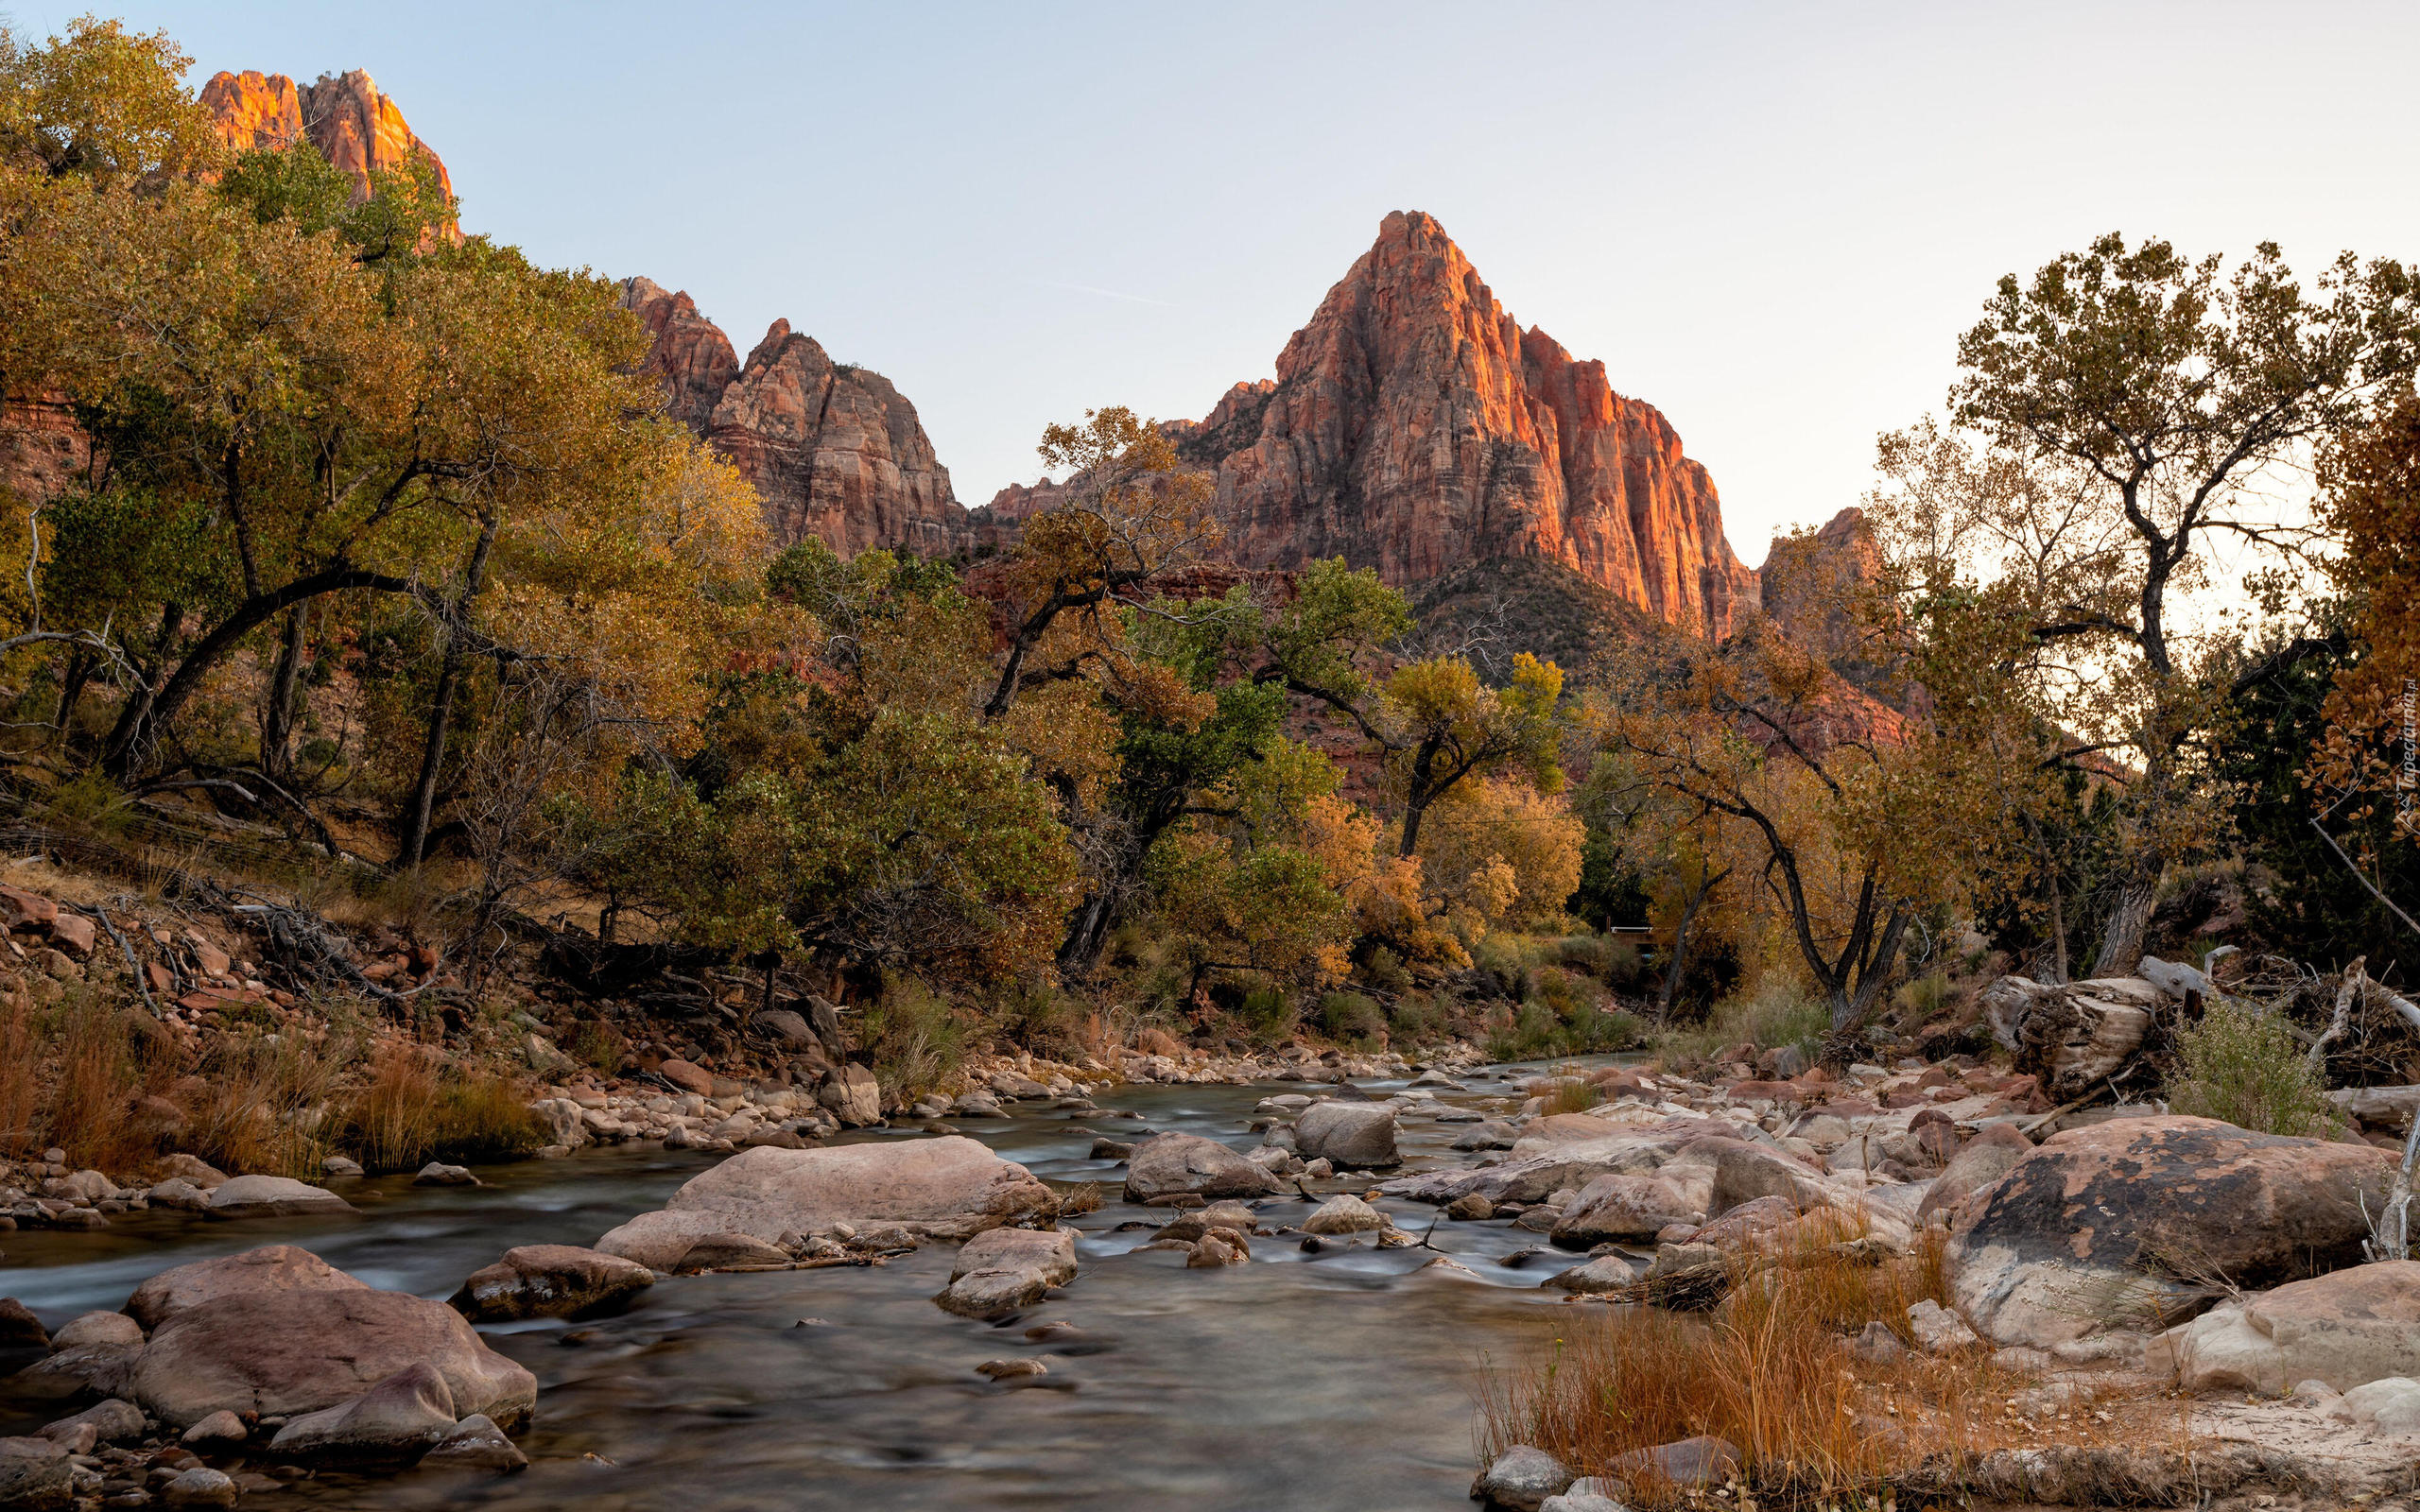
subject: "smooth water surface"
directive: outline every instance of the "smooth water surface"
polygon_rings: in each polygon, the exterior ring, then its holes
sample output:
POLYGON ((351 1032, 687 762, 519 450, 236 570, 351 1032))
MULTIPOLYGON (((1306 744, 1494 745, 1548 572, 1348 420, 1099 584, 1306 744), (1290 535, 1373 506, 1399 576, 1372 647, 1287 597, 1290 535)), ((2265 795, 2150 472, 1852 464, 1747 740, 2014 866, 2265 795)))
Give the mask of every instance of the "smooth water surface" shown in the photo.
MULTIPOLYGON (((1099 1181, 1110 1202, 1077 1220, 1083 1270, 1060 1297, 1004 1327, 954 1318, 928 1299, 945 1284, 955 1246, 940 1244, 880 1267, 664 1279, 617 1317, 486 1330, 490 1343, 536 1373, 542 1388, 535 1420, 519 1437, 532 1467, 502 1480, 424 1471, 381 1480, 329 1476, 245 1501, 262 1508, 605 1508, 624 1512, 726 1512, 760 1508, 1330 1509, 1354 1512, 1463 1508, 1474 1460, 1474 1390, 1482 1358, 1520 1352, 1554 1320, 1561 1294, 1537 1289, 1564 1261, 1512 1269, 1496 1261, 1541 1239, 1503 1223, 1435 1225, 1431 1243, 1479 1273, 1421 1272, 1435 1248, 1305 1255, 1293 1240, 1256 1239, 1249 1266, 1186 1271, 1181 1252, 1132 1253, 1169 1214, 1115 1201, 1124 1167, 1086 1158, 1094 1137, 1184 1129, 1251 1146, 1245 1122, 1262 1096, 1312 1088, 1270 1082, 1253 1087, 1136 1086, 1103 1092, 1100 1108, 1141 1112, 1142 1122, 1047 1109, 957 1125, 1053 1182, 1099 1181), (1046 1355, 1046 1376, 994 1385, 973 1370, 980 1361, 1046 1355), (1076 1324, 1080 1341, 1030 1345, 1022 1331, 1046 1320, 1076 1324)), ((717 1156, 626 1148, 484 1169, 479 1189, 417 1189, 399 1177, 352 1184, 361 1217, 213 1225, 168 1213, 130 1215, 98 1234, 8 1234, 0 1283, 54 1325, 83 1310, 119 1307, 139 1280, 172 1264, 270 1243, 299 1243, 372 1284, 441 1298, 509 1246, 535 1243, 588 1244, 631 1214, 655 1208, 717 1156)), ((1408 1167, 1437 1162, 1464 1127, 1414 1109, 1400 1120, 1408 1167)), ((0 1396, 0 1433, 23 1433, 58 1413, 0 1396)), ((1503 1111, 1502 1083, 1480 1079, 1437 1104, 1503 1111)), ((1288 1197, 1260 1204, 1264 1228, 1298 1224, 1312 1207, 1288 1197)), ((1430 1230, 1435 1210, 1382 1202, 1412 1234, 1430 1230)))

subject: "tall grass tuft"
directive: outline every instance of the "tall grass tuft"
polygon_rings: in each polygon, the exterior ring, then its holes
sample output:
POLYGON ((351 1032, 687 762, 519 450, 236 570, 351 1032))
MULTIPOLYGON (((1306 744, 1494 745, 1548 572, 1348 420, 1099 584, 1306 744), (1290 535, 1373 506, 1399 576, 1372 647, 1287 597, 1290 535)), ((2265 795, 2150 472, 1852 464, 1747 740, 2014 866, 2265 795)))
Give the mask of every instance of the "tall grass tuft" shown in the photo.
POLYGON ((886 1104, 906 1102, 916 1093, 936 1086, 965 1060, 970 1049, 970 1032, 948 1001, 910 976, 887 977, 881 998, 862 1013, 857 1042, 867 1049, 886 1104))
MULTIPOLYGON (((2007 1447, 2042 1447, 2047 1440, 2006 1407, 2017 1380, 1997 1369, 1983 1350, 1938 1357, 1912 1350, 1887 1362, 1867 1360, 1844 1348, 1844 1337, 1878 1321, 1904 1337, 1910 1302, 1943 1298, 1937 1253, 1865 1263, 1832 1246, 1837 1236, 1819 1225, 1801 1225, 1808 1232, 1777 1253, 1734 1265, 1729 1293, 1711 1313, 1684 1314, 1639 1305, 1567 1312, 1528 1358, 1481 1381, 1480 1452, 1490 1460, 1515 1444, 1533 1444, 1584 1473, 1618 1475, 1621 1455, 1702 1435, 1719 1435, 1740 1450, 1746 1488, 1786 1505, 1860 1504, 1855 1498, 1882 1498, 1919 1468, 1938 1478, 1945 1462, 1954 1480, 1985 1452, 2007 1447)), ((2136 1443, 2162 1431, 2151 1416, 2132 1423, 2081 1414, 2058 1429, 2083 1441, 2136 1443)), ((1715 1505, 1634 1478, 1622 1499, 1639 1506, 1715 1505)))
POLYGON ((249 1035, 221 1041, 204 1063, 199 1087, 186 1100, 190 1123, 182 1142, 191 1152, 230 1173, 279 1175, 305 1178, 316 1177, 327 1150, 324 1138, 330 1103, 355 1053, 350 1040, 334 1040, 321 1046, 290 1033, 249 1035))
POLYGON ((24 1156, 42 1148, 38 1117, 42 1083, 33 1010, 22 996, 14 994, 0 1004, 0 1156, 24 1156))
POLYGON ((425 1055, 413 1046, 396 1046, 378 1058, 369 1082, 347 1102, 337 1136, 355 1158, 372 1173, 416 1170, 429 1161, 496 1161, 524 1156, 544 1143, 544 1132, 528 1108, 527 1096, 508 1079, 449 1069, 442 1076, 425 1055))

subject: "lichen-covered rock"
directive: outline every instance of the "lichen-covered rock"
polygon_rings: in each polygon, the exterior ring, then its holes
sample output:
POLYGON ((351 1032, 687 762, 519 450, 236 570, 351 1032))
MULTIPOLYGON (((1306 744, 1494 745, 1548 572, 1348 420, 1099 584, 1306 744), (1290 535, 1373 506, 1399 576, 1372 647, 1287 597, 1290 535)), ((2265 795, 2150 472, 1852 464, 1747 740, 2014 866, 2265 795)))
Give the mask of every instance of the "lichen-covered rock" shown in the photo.
POLYGON ((2369 1227, 2363 1211, 2377 1211, 2395 1160, 2393 1153, 2371 1146, 2254 1133, 2212 1120, 2169 1116, 2116 1121, 2056 1134, 1961 1210, 1947 1255, 1958 1309, 1995 1344, 2048 1349, 2110 1331, 2141 1331, 2205 1304, 2216 1292, 2179 1276, 2219 1274, 2239 1288, 2275 1286, 2358 1262, 2369 1227))

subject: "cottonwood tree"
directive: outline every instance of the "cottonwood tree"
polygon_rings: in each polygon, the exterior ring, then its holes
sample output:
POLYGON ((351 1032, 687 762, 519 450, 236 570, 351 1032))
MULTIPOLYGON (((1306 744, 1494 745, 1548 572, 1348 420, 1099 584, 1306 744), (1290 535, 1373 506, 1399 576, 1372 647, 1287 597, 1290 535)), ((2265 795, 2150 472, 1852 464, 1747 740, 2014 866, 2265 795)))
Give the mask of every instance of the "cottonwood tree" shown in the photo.
POLYGON ((2114 233, 2045 265, 2029 282, 2007 276, 1959 346, 1962 376, 1949 395, 1952 419, 1988 441, 1987 470, 2009 464, 2034 476, 1937 516, 1944 544, 2036 643, 2057 651, 2034 664, 2033 688, 2054 725, 2071 736, 2061 762, 2103 756, 2120 791, 2119 818, 2129 867, 2107 911, 2093 972, 2124 972, 2136 963, 2162 876, 2215 833, 2214 786, 2199 745, 2224 698, 2219 662, 2180 619, 2181 600, 2209 583, 2221 540, 2259 552, 2292 554, 2308 542, 2272 496, 2313 445, 2354 425, 2413 372, 2420 294, 2404 265, 2342 256, 2304 286, 2270 243, 2229 269, 2215 256, 2193 261, 2158 239, 2130 245, 2114 233))

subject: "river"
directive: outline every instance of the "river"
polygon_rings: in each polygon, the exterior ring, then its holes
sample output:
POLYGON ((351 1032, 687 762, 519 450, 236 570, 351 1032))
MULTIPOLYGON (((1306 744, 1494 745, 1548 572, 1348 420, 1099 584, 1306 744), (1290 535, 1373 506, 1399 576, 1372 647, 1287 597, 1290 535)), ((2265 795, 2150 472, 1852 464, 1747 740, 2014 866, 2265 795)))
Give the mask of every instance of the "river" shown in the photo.
MULTIPOLYGON (((1249 1148, 1245 1124, 1260 1098, 1305 1086, 1271 1082, 1252 1087, 1136 1086, 1103 1091, 1100 1108, 1140 1112, 1142 1123, 1043 1108, 957 1125, 1053 1182, 1100 1181, 1108 1202, 1076 1220, 1082 1273, 1056 1298, 1007 1327, 966 1321, 934 1307, 956 1246, 939 1244, 883 1266, 660 1280, 624 1314, 486 1330, 490 1343, 535 1372, 542 1387, 535 1420, 519 1437, 531 1468, 500 1480, 421 1471, 385 1480, 329 1475, 245 1500, 248 1507, 735 1512, 750 1509, 1200 1508, 1203 1512, 1433 1512, 1465 1507, 1474 1463, 1474 1387, 1484 1359, 1523 1351, 1560 1316, 1559 1295, 1537 1288, 1564 1261, 1513 1269, 1496 1263, 1540 1238, 1501 1222, 1436 1225, 1430 1248, 1305 1255, 1295 1241, 1256 1239, 1250 1265, 1186 1271, 1180 1252, 1132 1252, 1168 1214, 1115 1201, 1124 1168, 1087 1158, 1095 1131, 1126 1140, 1138 1128, 1201 1133, 1249 1148), (994 1385, 973 1368, 988 1359, 1049 1353, 1046 1375, 994 1385), (1081 1330, 1074 1343, 1029 1344, 1023 1330, 1048 1320, 1081 1330), (1478 1273, 1420 1272, 1441 1248, 1478 1273)), ((270 1243, 298 1243, 372 1284, 441 1298, 510 1246, 589 1243, 629 1215, 655 1208, 718 1156, 626 1147, 482 1169, 480 1188, 413 1188, 404 1177, 350 1183, 361 1217, 212 1225, 171 1213, 129 1214, 99 1234, 7 1234, 0 1284, 54 1325, 85 1309, 120 1307, 138 1281, 172 1264, 270 1243)), ((1410 1112, 1400 1122, 1408 1169, 1439 1162, 1465 1125, 1410 1112)), ((0 1394, 0 1433, 25 1433, 59 1412, 0 1394)), ((1439 1105, 1506 1110, 1501 1083, 1478 1079, 1439 1105)), ((1289 1199, 1264 1204, 1264 1228, 1301 1222, 1309 1206, 1289 1199)), ((1428 1231, 1435 1210, 1382 1201, 1410 1233, 1428 1231)))

